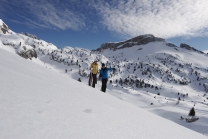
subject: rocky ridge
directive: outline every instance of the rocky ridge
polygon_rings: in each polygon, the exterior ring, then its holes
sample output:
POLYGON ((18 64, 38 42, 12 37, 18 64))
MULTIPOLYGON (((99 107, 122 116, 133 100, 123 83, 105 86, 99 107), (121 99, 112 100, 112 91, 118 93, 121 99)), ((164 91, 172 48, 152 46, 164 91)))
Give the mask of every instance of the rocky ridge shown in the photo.
MULTIPOLYGON (((93 51, 100 51, 106 49, 110 49, 115 51, 115 50, 131 47, 137 45, 143 45, 153 42, 165 42, 165 39, 156 37, 154 35, 150 34, 145 34, 147 35, 141 35, 136 37, 122 42, 114 43, 105 43, 100 46, 101 47, 93 51)), ((168 43, 166 44, 171 47, 177 47, 174 44, 168 43)))
POLYGON ((198 52, 202 54, 206 54, 205 53, 199 50, 195 49, 195 48, 183 43, 181 43, 180 47, 188 50, 198 52))

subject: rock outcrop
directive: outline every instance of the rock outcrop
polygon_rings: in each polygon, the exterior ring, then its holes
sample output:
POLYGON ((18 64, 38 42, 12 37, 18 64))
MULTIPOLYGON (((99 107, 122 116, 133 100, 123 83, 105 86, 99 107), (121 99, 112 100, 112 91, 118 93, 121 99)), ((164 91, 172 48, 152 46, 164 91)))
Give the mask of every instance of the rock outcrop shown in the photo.
POLYGON ((29 50, 23 51, 19 53, 20 56, 26 59, 29 59, 27 58, 32 59, 33 57, 37 58, 37 54, 35 50, 33 49, 29 50))
POLYGON ((177 46, 171 43, 166 43, 167 46, 172 47, 177 47, 177 46))
POLYGON ((4 23, 3 22, 0 18, 0 29, 3 33, 4 34, 9 33, 8 30, 9 30, 8 26, 4 23))
POLYGON ((206 92, 208 92, 208 83, 204 83, 203 86, 206 92))
POLYGON ((198 52, 202 54, 203 54, 205 53, 192 47, 186 44, 182 43, 181 43, 180 47, 188 50, 198 52))
POLYGON ((121 42, 115 43, 105 43, 100 46, 101 47, 93 51, 99 51, 105 49, 112 49, 114 50, 121 49, 134 46, 135 45, 142 45, 147 44, 151 42, 165 42, 165 39, 161 38, 158 38, 150 34, 146 35, 144 35, 138 36, 134 38, 121 42))
POLYGON ((38 39, 38 37, 36 35, 30 34, 26 32, 25 33, 21 32, 20 34, 22 34, 29 37, 34 39, 38 39))

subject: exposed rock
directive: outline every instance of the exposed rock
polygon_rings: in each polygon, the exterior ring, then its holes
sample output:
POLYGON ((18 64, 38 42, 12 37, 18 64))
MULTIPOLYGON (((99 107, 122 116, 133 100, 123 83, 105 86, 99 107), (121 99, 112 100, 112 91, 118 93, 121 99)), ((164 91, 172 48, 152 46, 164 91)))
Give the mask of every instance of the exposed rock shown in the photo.
POLYGON ((192 46, 191 48, 189 45, 181 43, 180 47, 183 48, 187 49, 188 50, 192 50, 192 46))
POLYGON ((22 34, 29 37, 34 39, 38 39, 38 37, 36 35, 30 34, 26 32, 25 33, 21 32, 21 34, 22 34))
POLYGON ((37 58, 37 54, 35 50, 34 49, 30 49, 32 50, 23 51, 19 53, 20 56, 25 58, 26 59, 30 58, 30 59, 34 57, 37 58))
POLYGON ((166 43, 167 46, 172 47, 177 47, 177 46, 171 43, 166 43))
POLYGON ((206 92, 208 92, 208 83, 204 83, 203 85, 206 92))
POLYGON ((7 25, 4 23, 2 23, 4 24, 0 26, 2 32, 5 34, 7 33, 9 29, 7 25))
POLYGON ((181 43, 180 47, 191 51, 191 50, 197 52, 202 53, 200 54, 204 54, 205 53, 192 47, 186 44, 181 43))
POLYGON ((115 43, 105 43, 101 45, 101 47, 93 51, 99 51, 103 49, 111 49, 115 50, 124 48, 131 47, 135 45, 142 45, 147 44, 151 42, 165 42, 165 39, 161 38, 158 38, 150 34, 151 35, 144 35, 138 36, 134 38, 127 40, 123 42, 115 43))

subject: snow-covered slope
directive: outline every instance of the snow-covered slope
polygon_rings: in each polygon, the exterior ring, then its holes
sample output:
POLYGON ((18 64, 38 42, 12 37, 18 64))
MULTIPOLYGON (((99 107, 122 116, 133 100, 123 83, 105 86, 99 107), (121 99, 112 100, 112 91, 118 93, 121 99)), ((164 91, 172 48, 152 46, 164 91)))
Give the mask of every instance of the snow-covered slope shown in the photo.
POLYGON ((115 98, 110 95, 102 93, 98 90, 90 87, 56 72, 33 63, 18 56, 1 49, 0 50, 0 74, 1 72, 0 85, 1 88, 0 93, 0 120, 0 138, 22 139, 27 138, 77 138, 103 139, 110 138, 118 139, 135 138, 159 138, 157 139, 166 138, 172 139, 179 138, 183 139, 186 138, 193 139, 198 138, 202 139, 206 137, 196 132, 190 130, 139 108, 135 106, 115 98))
POLYGON ((109 64, 109 66, 117 67, 118 73, 110 79, 113 80, 113 84, 112 91, 109 92, 120 99, 130 102, 137 106, 141 107, 152 112, 186 127, 202 133, 208 135, 207 125, 208 117, 208 96, 207 92, 208 74, 208 56, 197 51, 176 47, 171 47, 166 45, 166 42, 156 42, 143 45, 137 45, 121 49, 115 51, 111 49, 104 49, 94 52, 104 55, 113 61, 113 65, 109 64), (193 107, 195 107, 197 116, 201 119, 193 124, 188 124, 180 120, 180 116, 188 114, 189 110, 193 107), (152 102, 153 106, 149 106, 152 102))
MULTIPOLYGON (((0 25, 6 27, 8 31, 7 33, 0 32, 0 48, 30 59, 34 62, 52 71, 55 71, 62 74, 63 76, 70 77, 76 80, 80 78, 83 84, 87 84, 90 71, 89 70, 90 63, 95 60, 99 61, 99 68, 101 63, 105 63, 109 67, 115 67, 117 70, 116 74, 109 73, 109 81, 113 81, 111 85, 108 81, 108 87, 107 94, 110 94, 120 99, 131 103, 174 122, 201 133, 208 135, 208 116, 207 102, 208 96, 208 68, 208 55, 185 44, 178 47, 173 44, 167 43, 163 38, 157 38, 152 35, 143 35, 122 42, 112 43, 105 43, 96 51, 92 51, 81 48, 77 48, 67 47, 60 49, 53 45, 42 40, 38 40, 36 36, 26 33, 16 33, 11 31, 6 24, 1 21, 0 25), (180 120, 180 116, 184 115, 188 115, 189 111, 192 107, 195 107, 197 117, 199 117, 199 120, 191 124, 184 121, 180 120), (179 97, 181 101, 178 101, 179 97)), ((99 81, 96 87, 99 91, 101 84, 99 81)), ((45 75, 40 75, 44 77, 45 75)))
POLYGON ((208 52, 208 50, 206 50, 203 52, 207 54, 208 52))

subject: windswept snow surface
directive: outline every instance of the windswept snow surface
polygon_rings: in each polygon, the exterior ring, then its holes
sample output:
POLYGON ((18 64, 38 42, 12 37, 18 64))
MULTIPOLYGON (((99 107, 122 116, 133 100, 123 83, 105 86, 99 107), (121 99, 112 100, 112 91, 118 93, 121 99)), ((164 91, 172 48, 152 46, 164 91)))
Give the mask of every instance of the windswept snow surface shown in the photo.
POLYGON ((0 138, 5 139, 51 138, 66 138, 81 139, 85 138, 94 139, 128 139, 134 138, 155 139, 181 139, 194 139, 198 138, 202 139, 207 137, 203 135, 167 120, 126 102, 120 100, 108 94, 103 93, 96 89, 90 87, 54 71, 31 62, 4 50, 0 49, 0 109, 0 138))

